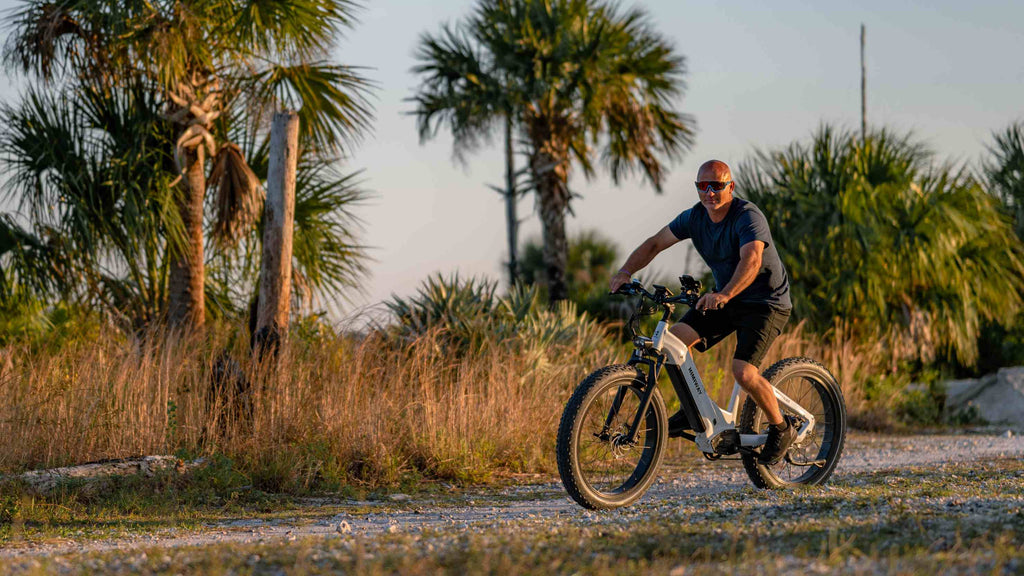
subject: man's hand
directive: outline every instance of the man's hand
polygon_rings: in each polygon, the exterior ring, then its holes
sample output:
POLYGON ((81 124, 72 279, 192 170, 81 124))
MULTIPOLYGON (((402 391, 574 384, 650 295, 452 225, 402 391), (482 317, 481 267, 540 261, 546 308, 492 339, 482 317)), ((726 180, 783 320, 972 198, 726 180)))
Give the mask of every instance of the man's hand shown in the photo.
POLYGON ((703 295, 696 304, 696 308, 703 311, 708 310, 715 310, 720 309, 725 306, 730 299, 729 297, 721 293, 710 292, 703 295))
POLYGON ((629 282, 631 277, 630 275, 623 271, 620 271, 611 277, 609 285, 610 293, 616 293, 621 286, 629 282))

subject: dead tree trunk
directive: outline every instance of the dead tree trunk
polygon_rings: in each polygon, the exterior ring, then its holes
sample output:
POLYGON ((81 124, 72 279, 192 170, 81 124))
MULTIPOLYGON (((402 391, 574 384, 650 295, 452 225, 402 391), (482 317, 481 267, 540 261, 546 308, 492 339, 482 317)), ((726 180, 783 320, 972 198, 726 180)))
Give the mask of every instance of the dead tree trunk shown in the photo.
POLYGON ((276 350, 280 341, 286 336, 290 309, 292 245, 298 146, 299 118, 296 112, 287 111, 275 114, 272 123, 264 221, 263 244, 255 343, 257 351, 276 350))

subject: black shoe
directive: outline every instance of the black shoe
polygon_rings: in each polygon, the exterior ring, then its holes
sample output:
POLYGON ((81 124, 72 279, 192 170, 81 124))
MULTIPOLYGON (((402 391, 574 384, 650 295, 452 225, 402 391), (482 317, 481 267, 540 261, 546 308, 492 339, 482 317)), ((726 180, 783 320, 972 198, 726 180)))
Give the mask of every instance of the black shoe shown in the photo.
POLYGON ((681 409, 679 410, 668 419, 668 437, 672 438, 681 437, 686 430, 690 430, 691 427, 686 416, 681 409))
POLYGON ((758 460, 759 465, 773 466, 779 462, 784 456, 797 437, 796 423, 790 416, 784 416, 787 427, 781 430, 776 425, 769 425, 769 430, 767 439, 761 450, 758 460))

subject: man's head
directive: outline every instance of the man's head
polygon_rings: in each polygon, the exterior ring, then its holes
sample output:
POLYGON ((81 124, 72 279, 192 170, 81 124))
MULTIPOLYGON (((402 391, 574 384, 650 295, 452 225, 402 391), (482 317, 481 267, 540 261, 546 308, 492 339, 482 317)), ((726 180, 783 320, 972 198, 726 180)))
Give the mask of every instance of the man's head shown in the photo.
POLYGON ((731 170, 727 164, 719 160, 710 160, 702 164, 698 171, 696 184, 701 202, 709 211, 718 209, 732 201, 735 186, 732 181, 731 170))

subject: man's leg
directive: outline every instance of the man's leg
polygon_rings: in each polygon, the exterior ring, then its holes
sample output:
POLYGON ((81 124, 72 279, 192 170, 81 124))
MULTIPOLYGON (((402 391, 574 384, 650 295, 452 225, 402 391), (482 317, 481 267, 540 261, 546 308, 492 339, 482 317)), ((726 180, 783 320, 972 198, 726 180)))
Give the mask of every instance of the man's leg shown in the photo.
POLYGON ((763 359, 772 341, 779 335, 789 316, 789 311, 780 311, 765 307, 751 307, 741 320, 742 324, 737 331, 737 346, 733 362, 733 370, 735 378, 759 407, 763 410, 770 425, 767 438, 758 457, 758 463, 764 465, 774 465, 782 459, 798 435, 788 419, 783 419, 777 399, 769 382, 761 376, 757 368, 763 359))
POLYGON ((769 382, 761 376, 756 366, 742 360, 734 359, 732 363, 733 374, 736 380, 754 401, 766 414, 770 424, 779 425, 783 420, 776 397, 769 382))
POLYGON ((687 347, 691 347, 698 342, 701 338, 694 328, 682 321, 672 325, 669 329, 670 333, 671 333, 682 341, 687 347))

